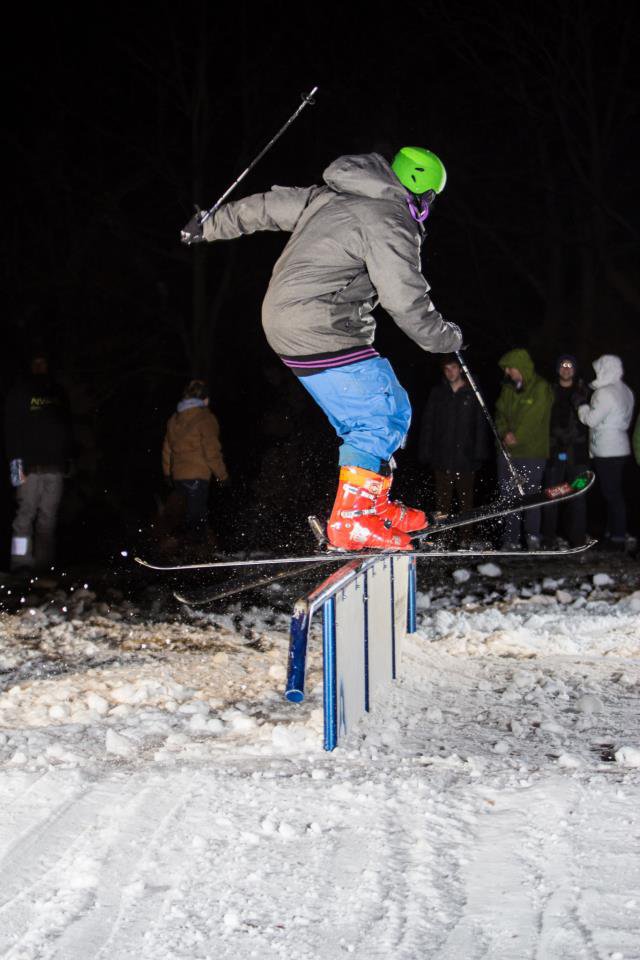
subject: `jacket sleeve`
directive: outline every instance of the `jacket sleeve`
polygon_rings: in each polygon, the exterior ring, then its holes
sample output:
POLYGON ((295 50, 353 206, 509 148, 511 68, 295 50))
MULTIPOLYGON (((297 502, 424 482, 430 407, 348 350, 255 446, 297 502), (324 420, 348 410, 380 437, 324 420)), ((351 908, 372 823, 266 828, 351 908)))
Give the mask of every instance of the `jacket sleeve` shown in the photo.
POLYGON ((507 408, 507 397, 506 388, 503 386, 497 399, 495 411, 495 424, 497 432, 501 438, 512 428, 509 422, 507 408))
POLYGON ((399 217, 387 216, 377 223, 375 228, 368 231, 365 261, 370 278, 377 291, 380 303, 402 330, 424 350, 435 353, 445 353, 459 349, 462 344, 462 338, 458 328, 448 323, 435 308, 429 296, 429 286, 421 271, 419 236, 399 217))
POLYGON ((228 479, 228 472, 223 458, 219 435, 219 425, 215 416, 211 412, 202 423, 201 434, 202 450, 206 462, 213 475, 221 482, 228 479))
POLYGON ((601 388, 596 390, 592 396, 590 405, 584 404, 578 408, 578 417, 581 422, 589 427, 596 427, 602 422, 611 411, 611 405, 610 400, 607 395, 607 391, 601 388))
POLYGON ((295 227, 301 215, 309 203, 321 188, 313 186, 307 188, 274 186, 271 191, 250 196, 238 201, 230 202, 224 205, 210 218, 204 223, 204 236, 207 241, 225 240, 260 231, 284 231, 291 232, 295 227))

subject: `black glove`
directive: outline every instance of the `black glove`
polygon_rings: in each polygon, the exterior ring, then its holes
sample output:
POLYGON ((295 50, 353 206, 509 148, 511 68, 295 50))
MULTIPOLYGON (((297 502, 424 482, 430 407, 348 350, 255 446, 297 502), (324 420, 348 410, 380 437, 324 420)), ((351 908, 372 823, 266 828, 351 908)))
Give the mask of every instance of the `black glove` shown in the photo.
POLYGON ((180 239, 183 244, 188 245, 204 242, 202 219, 204 215, 203 211, 198 209, 181 231, 180 239))

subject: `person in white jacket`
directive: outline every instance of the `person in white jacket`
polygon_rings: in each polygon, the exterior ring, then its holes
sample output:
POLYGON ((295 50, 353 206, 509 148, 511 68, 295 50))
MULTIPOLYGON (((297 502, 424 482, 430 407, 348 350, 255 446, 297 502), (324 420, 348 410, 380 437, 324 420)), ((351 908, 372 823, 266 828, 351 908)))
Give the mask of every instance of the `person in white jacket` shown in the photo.
POLYGON ((603 355, 592 363, 597 378, 589 385, 594 391, 589 404, 581 404, 577 411, 579 420, 589 427, 589 451, 605 502, 609 545, 613 549, 624 550, 626 542, 626 507, 623 491, 623 471, 630 457, 631 447, 628 433, 634 409, 634 394, 623 381, 623 366, 619 357, 614 355, 603 355))

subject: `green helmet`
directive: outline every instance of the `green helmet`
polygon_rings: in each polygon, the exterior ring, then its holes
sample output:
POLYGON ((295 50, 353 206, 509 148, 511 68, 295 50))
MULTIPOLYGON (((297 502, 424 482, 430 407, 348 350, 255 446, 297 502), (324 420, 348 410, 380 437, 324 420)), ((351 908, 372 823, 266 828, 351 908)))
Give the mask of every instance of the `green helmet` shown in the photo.
POLYGON ((432 189, 437 195, 443 190, 446 183, 446 170, 441 160, 429 150, 417 147, 402 147, 394 158, 391 165, 394 172, 402 184, 414 194, 420 195, 432 189))

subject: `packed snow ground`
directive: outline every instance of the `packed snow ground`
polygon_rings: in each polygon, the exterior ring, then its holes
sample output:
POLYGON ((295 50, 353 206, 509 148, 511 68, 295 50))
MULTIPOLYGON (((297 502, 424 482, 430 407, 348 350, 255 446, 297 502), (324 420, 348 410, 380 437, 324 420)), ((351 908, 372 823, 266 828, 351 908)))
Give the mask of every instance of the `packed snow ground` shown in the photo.
POLYGON ((506 572, 492 565, 446 568, 436 583, 423 567, 419 598, 419 633, 405 643, 401 676, 379 708, 331 756, 322 750, 321 682, 318 632, 312 640, 306 702, 297 706, 283 701, 290 587, 263 593, 258 607, 243 598, 205 616, 178 609, 159 593, 141 603, 79 582, 60 589, 18 591, 8 581, 0 590, 5 610, 0 619, 0 956, 17 960, 121 960, 218 960, 285 955, 302 960, 333 960, 338 957, 458 960, 640 959, 640 595, 637 564, 603 563, 547 568, 524 575, 515 561, 506 572))

